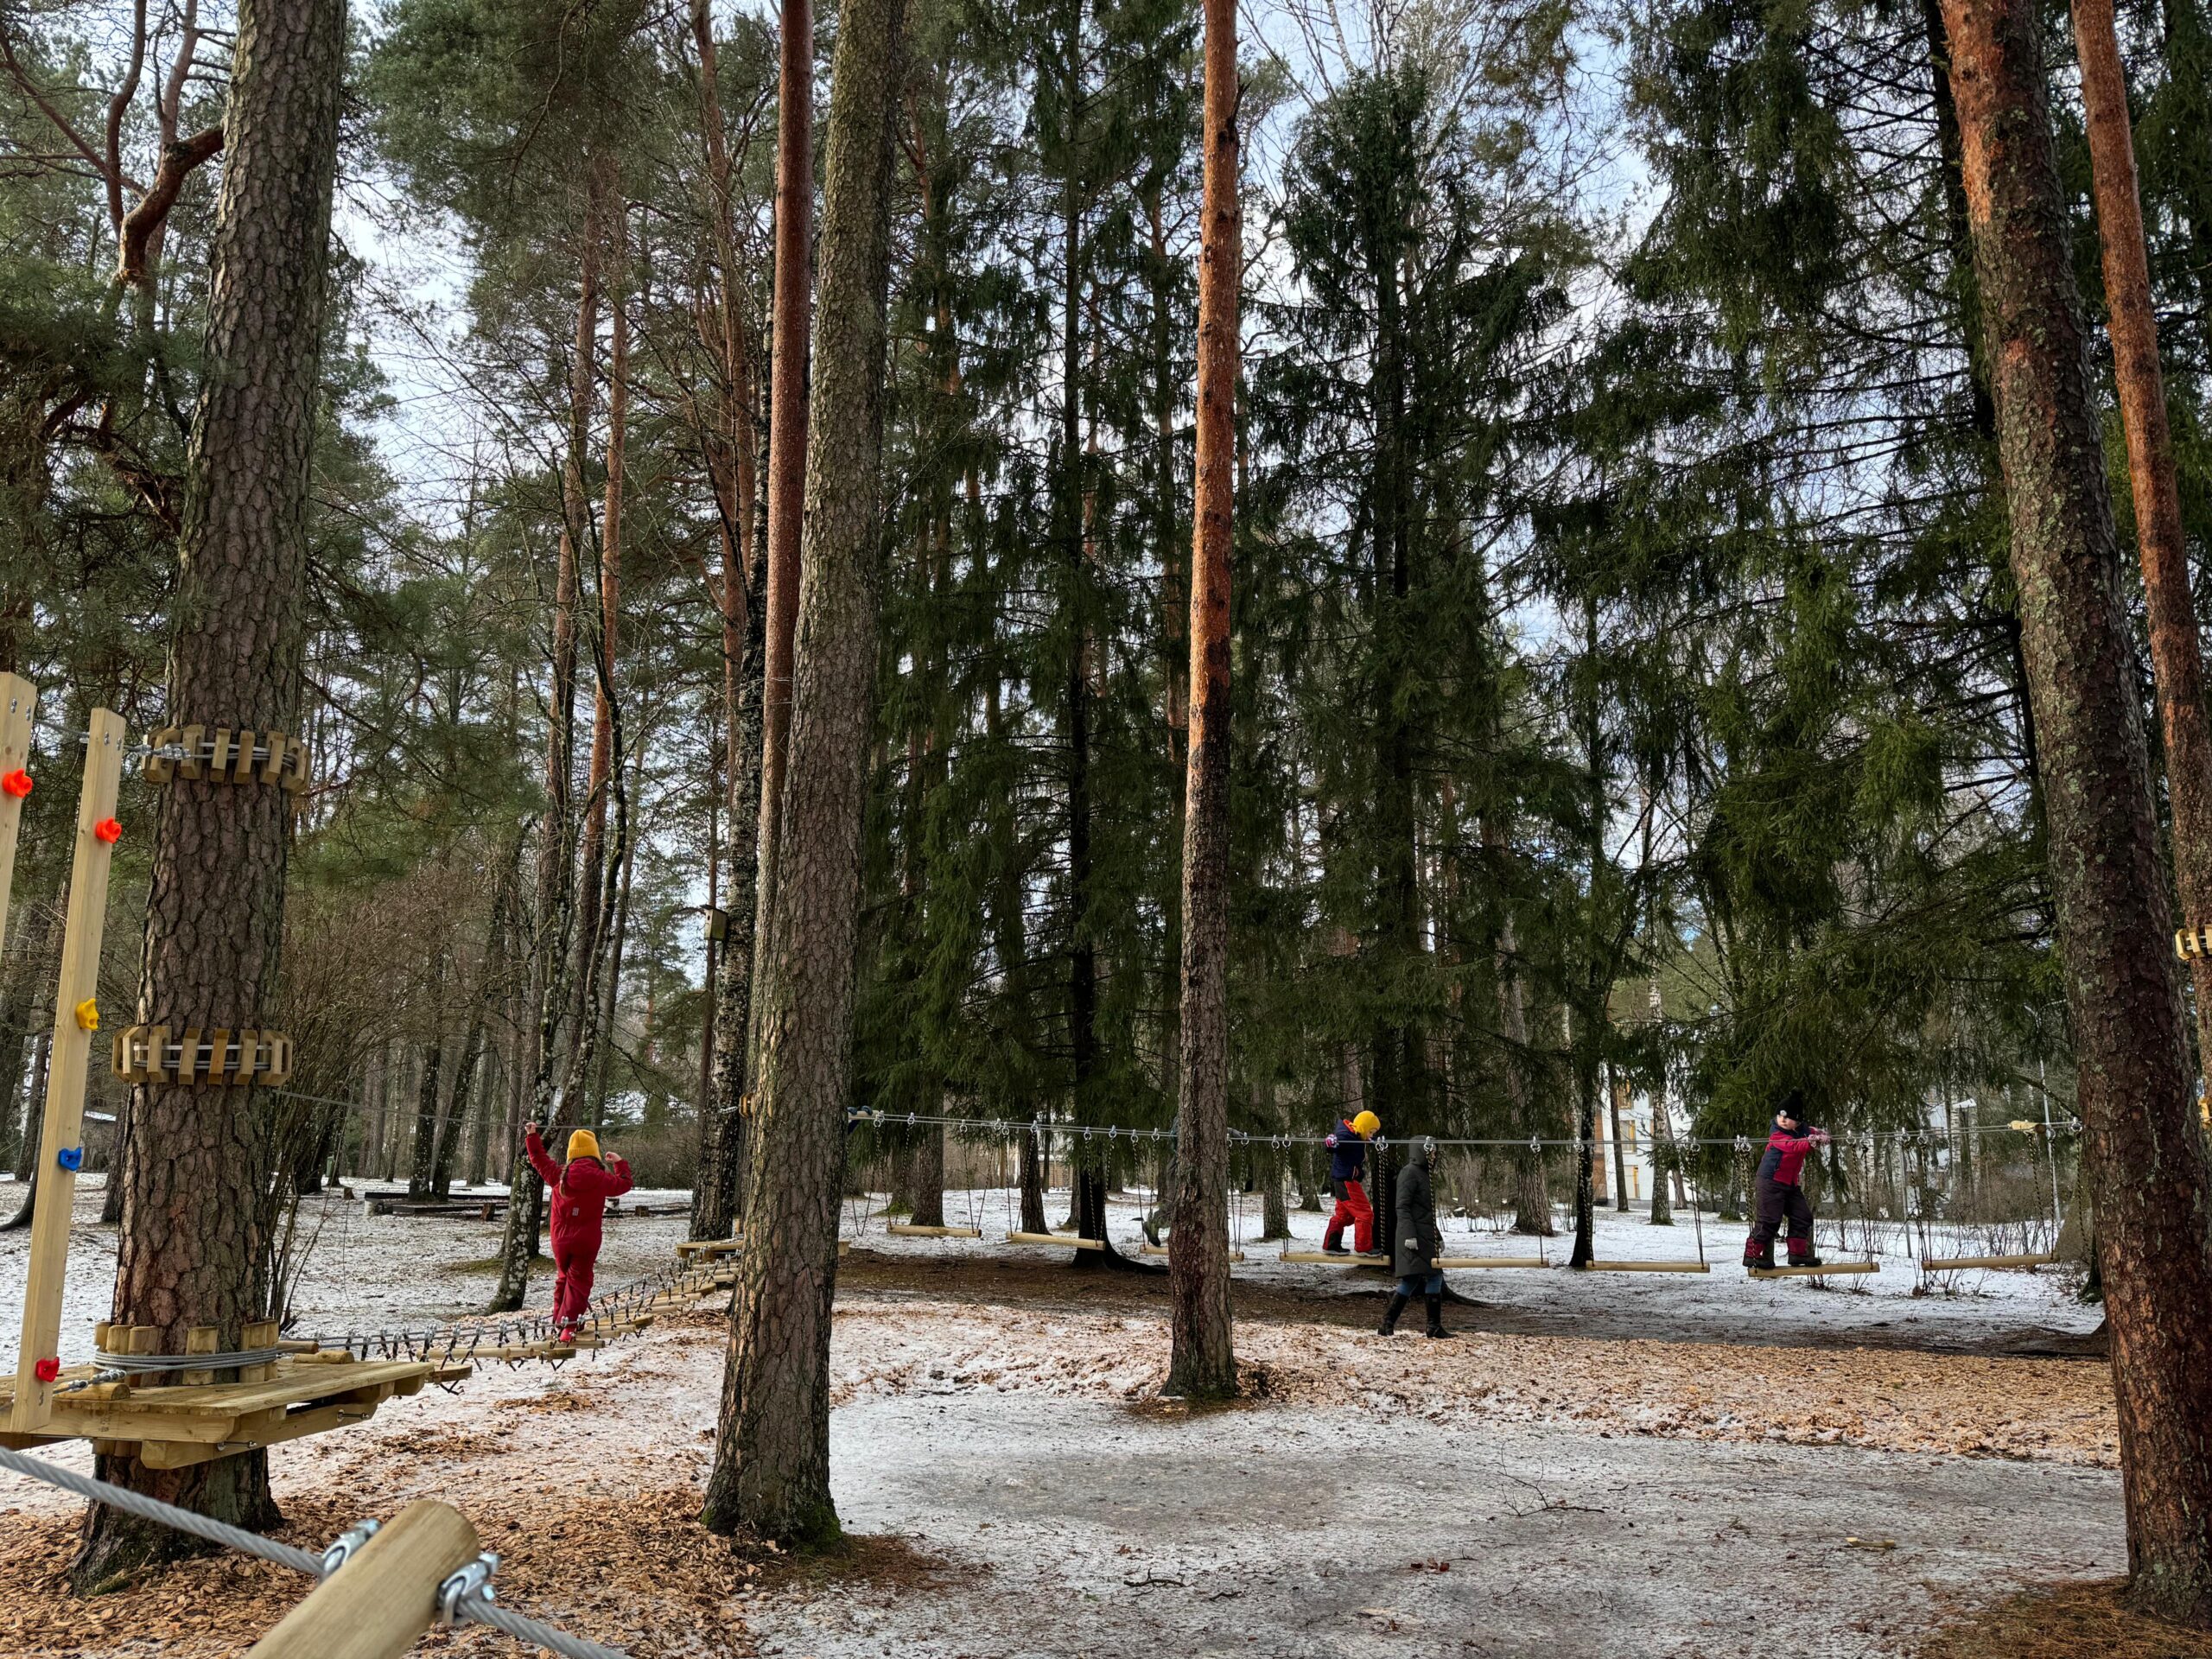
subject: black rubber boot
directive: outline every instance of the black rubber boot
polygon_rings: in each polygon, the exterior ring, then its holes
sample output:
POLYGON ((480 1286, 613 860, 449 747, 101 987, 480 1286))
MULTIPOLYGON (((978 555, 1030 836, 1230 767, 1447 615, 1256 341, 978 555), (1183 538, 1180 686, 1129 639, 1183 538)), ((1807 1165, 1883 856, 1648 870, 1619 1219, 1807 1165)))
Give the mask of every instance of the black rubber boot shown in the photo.
POLYGON ((1427 1322, 1425 1336, 1430 1338, 1447 1338, 1454 1335, 1443 1326, 1441 1313, 1442 1297, 1440 1294, 1429 1294, 1425 1298, 1427 1322))
POLYGON ((1773 1270, 1777 1264, 1775 1260, 1771 1243, 1762 1250, 1747 1250, 1744 1258, 1744 1264, 1747 1269, 1773 1270))
POLYGON ((1789 1257, 1788 1265, 1794 1268, 1812 1268, 1824 1265, 1821 1258, 1809 1249, 1802 1255, 1792 1255, 1789 1257))
POLYGON ((1398 1320, 1408 1305, 1409 1300, 1403 1293, 1393 1292, 1378 1328, 1377 1335, 1390 1336, 1395 1334, 1398 1320))

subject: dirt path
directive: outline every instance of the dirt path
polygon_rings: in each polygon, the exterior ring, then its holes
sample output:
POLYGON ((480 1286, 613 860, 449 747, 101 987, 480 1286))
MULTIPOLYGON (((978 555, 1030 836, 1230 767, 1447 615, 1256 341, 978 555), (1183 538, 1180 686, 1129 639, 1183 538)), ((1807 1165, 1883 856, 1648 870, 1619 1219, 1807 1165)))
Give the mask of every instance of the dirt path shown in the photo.
MULTIPOLYGON (((2114 1570, 2121 1562, 2109 1380, 2101 1364, 1898 1351, 1476 1333, 1447 1344, 1372 1336, 1364 1300, 1286 1285, 1239 1286, 1239 1351, 1257 1397, 1243 1409, 1193 1416, 1155 1400, 1167 1353, 1154 1281, 1027 1262, 950 1274, 855 1251, 842 1280, 835 1340, 835 1478, 847 1526, 899 1538, 796 1577, 772 1560, 739 1558, 692 1521, 718 1403, 726 1322, 705 1306, 565 1370, 488 1369, 458 1392, 395 1403, 362 1427, 277 1448, 271 1469, 295 1541, 317 1548, 348 1523, 429 1494, 461 1505, 507 1561, 501 1578, 512 1604, 651 1659, 746 1654, 1011 1659, 1165 1653, 1586 1655, 1890 1654, 1951 1594, 2114 1570), (1894 1552, 1846 1548, 1849 1535, 1895 1540, 1894 1552)), ((205 1658, 241 1651, 302 1590, 290 1574, 237 1561, 190 1563, 87 1604, 60 1593, 74 1519, 67 1502, 0 1477, 0 1652, 64 1659, 205 1658)), ((454 1650, 494 1652, 490 1637, 469 1636, 454 1650)))

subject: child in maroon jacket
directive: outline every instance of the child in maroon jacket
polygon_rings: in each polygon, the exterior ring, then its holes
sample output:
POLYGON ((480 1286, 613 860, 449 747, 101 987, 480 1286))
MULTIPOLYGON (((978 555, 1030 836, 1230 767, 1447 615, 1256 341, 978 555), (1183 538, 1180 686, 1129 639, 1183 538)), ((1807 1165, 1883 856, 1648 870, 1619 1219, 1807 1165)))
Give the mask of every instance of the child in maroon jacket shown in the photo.
POLYGON ((550 1209, 550 1242, 556 1273, 553 1313, 558 1335, 572 1336, 588 1308, 596 1257, 601 1246, 605 1201, 628 1192, 633 1185, 629 1166, 620 1157, 602 1160, 595 1135, 588 1129, 575 1129, 569 1138, 566 1165, 556 1165, 550 1158, 536 1122, 526 1126, 525 1148, 530 1162, 547 1187, 550 1209))
POLYGON ((1775 1236, 1788 1222, 1788 1264, 1796 1268, 1821 1266, 1812 1244, 1814 1214, 1801 1185, 1802 1165, 1813 1147, 1828 1142, 1827 1132, 1806 1124, 1799 1096, 1794 1091, 1778 1112, 1754 1182, 1755 1223, 1745 1247, 1744 1263, 1747 1268, 1772 1269, 1776 1265, 1773 1249, 1775 1236))

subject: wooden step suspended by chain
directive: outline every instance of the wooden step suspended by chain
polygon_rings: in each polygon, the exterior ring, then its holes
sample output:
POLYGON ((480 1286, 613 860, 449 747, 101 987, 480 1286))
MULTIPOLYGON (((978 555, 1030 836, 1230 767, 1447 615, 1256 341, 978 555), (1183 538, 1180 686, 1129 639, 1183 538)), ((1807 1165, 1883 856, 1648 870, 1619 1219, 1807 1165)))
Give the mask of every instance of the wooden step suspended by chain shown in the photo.
POLYGON ((1091 1238, 1023 1231, 1009 1231, 1005 1237, 1005 1243, 1025 1245, 1074 1249, 1082 1250, 1102 1251, 1106 1248, 1103 1241, 1091 1238))
POLYGON ((1751 1279, 1771 1279, 1790 1277, 1816 1277, 1837 1274, 1861 1274, 1879 1273, 1881 1263, 1875 1262, 1853 1262, 1808 1266, 1787 1266, 1770 1268, 1755 1268, 1746 1269, 1751 1279))
POLYGON ((310 785, 308 748, 304 741, 279 732, 257 733, 194 725, 161 728, 150 735, 143 773, 149 782, 161 785, 176 779, 238 784, 258 783, 280 786, 296 808, 310 785))
POLYGON ((1923 1259, 1920 1264, 1923 1270, 1930 1272, 1969 1269, 1988 1269, 1994 1270, 2026 1269, 2057 1264, 2063 1259, 2051 1252, 1923 1259))
POLYGON ((175 1035, 168 1025, 133 1026, 116 1033, 112 1042, 111 1071, 118 1079, 135 1084, 163 1084, 215 1087, 249 1085, 280 1086, 291 1077, 295 1046, 286 1033, 271 1030, 188 1027, 175 1035))
POLYGON ((1606 1273, 1669 1273, 1705 1274, 1710 1271, 1709 1264, 1702 1261, 1678 1260, 1637 1261, 1612 1261, 1593 1260, 1584 1266, 1580 1271, 1606 1273))
POLYGON ((1438 1270, 1484 1269, 1544 1269, 1553 1265, 1544 1257, 1438 1257, 1432 1262, 1432 1268, 1438 1270))
POLYGON ((1310 1250, 1285 1250, 1277 1256, 1279 1261, 1285 1263, 1332 1265, 1345 1267, 1388 1267, 1392 1257, 1381 1254, 1359 1254, 1310 1250))
POLYGON ((696 1261, 704 1261, 739 1252, 743 1249, 743 1236, 740 1235, 725 1239, 683 1241, 674 1248, 678 1257, 696 1261))
POLYGON ((886 1232, 893 1236, 979 1239, 982 1236, 980 1229, 971 1226, 893 1224, 887 1226, 886 1232))
MULTIPOLYGON (((1147 1257, 1166 1258, 1171 1255, 1171 1249, 1167 1246, 1155 1245, 1147 1241, 1140 1241, 1137 1246, 1138 1255, 1147 1257)), ((1228 1258, 1232 1263, 1241 1263, 1246 1261, 1246 1255, 1240 1249, 1231 1249, 1228 1258)))
POLYGON ((2212 953, 2212 926, 2200 926, 2178 930, 2174 936, 2175 951, 2177 958, 2186 961, 2212 953))

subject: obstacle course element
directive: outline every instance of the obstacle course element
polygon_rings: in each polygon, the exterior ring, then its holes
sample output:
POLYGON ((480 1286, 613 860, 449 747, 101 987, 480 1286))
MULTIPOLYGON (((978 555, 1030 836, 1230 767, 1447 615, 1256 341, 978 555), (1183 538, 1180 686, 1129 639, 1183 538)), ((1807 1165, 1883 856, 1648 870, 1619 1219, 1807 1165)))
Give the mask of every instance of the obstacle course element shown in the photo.
POLYGON ((1880 1263, 1874 1262, 1847 1262, 1810 1266, 1785 1266, 1770 1268, 1747 1268, 1748 1277, 1760 1280, 1794 1277, 1818 1277, 1836 1274, 1873 1274, 1880 1272, 1880 1263))
MULTIPOLYGON (((1142 1256, 1156 1258, 1167 1258, 1173 1254, 1169 1247, 1152 1244, 1149 1241, 1141 1241, 1137 1244, 1137 1253, 1142 1256)), ((1228 1258, 1232 1263, 1243 1263, 1246 1259, 1245 1253, 1240 1249, 1230 1249, 1228 1258)))
POLYGON ((1919 1264, 1923 1270, 1931 1272, 1970 1269, 2008 1270, 2031 1268, 2060 1263, 2062 1258, 2054 1253, 2026 1253, 2021 1254, 1923 1258, 1919 1264))
POLYGON ((918 1225, 912 1224, 889 1224, 885 1230, 889 1236, 915 1237, 952 1237, 979 1240, 982 1236, 980 1229, 970 1226, 944 1225, 918 1225))
POLYGON ((1347 1267, 1387 1267, 1392 1259, 1387 1255, 1376 1253, 1361 1254, 1310 1250, 1293 1250, 1287 1248, 1277 1257, 1281 1262, 1335 1265, 1347 1267))
POLYGON ((2177 958, 2185 961, 2212 953, 2212 926, 2200 926, 2177 930, 2174 937, 2175 952, 2177 958))
POLYGON ((279 785, 296 806, 310 785, 308 749, 303 741, 276 731, 264 734, 219 728, 211 733, 203 725, 164 728, 151 734, 144 761, 144 777, 156 785, 179 779, 238 784, 262 783, 279 785))
POLYGON ((291 1077, 295 1049, 289 1035, 271 1030, 188 1027, 174 1037, 168 1025, 133 1026, 114 1034, 111 1060, 112 1075, 131 1084, 167 1084, 215 1087, 253 1085, 280 1086, 291 1077))
POLYGON ((1702 1260, 1683 1260, 1630 1261, 1625 1260, 1593 1260, 1584 1266, 1580 1271, 1602 1273, 1668 1273, 1705 1274, 1710 1271, 1709 1264, 1702 1260))
POLYGON ((1552 1264, 1544 1257, 1500 1257, 1441 1256, 1433 1259, 1432 1268, 1438 1270, 1484 1269, 1548 1269, 1552 1264))
POLYGON ((89 721, 48 1072, 40 1160, 41 1188, 32 1221, 16 1379, 8 1402, 7 1428, 18 1434, 38 1432, 50 1421, 58 1376, 57 1356, 74 1189, 81 1157, 68 1162, 60 1154, 80 1147, 92 1033, 79 1022, 74 1010, 95 996, 112 854, 111 843, 96 832, 116 811, 126 736, 124 720, 108 709, 94 709, 89 721))
POLYGON ((1007 1232, 1004 1242, 1010 1243, 1096 1251, 1102 1251, 1107 1248, 1103 1240, 1071 1236, 1014 1230, 1007 1232))

